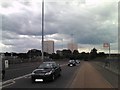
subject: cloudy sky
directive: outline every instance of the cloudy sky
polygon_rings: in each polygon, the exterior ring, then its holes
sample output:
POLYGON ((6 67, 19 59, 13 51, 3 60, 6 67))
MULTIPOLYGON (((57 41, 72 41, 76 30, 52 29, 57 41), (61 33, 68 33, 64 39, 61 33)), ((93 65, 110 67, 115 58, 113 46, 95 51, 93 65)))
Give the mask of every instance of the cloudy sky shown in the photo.
MULTIPOLYGON (((103 51, 107 53, 108 53, 108 48, 103 48, 103 43, 107 43, 106 42, 111 44, 111 52, 116 53, 118 52, 118 1, 120 0, 60 0, 45 0, 45 4, 44 8, 45 14, 45 27, 44 31, 45 37, 44 35, 45 40, 54 40, 55 42, 55 50, 66 48, 67 48, 67 44, 72 41, 73 41, 78 44, 79 52, 90 52, 91 49, 95 47, 98 51, 99 52, 103 51)), ((41 49, 41 11, 42 3, 41 5, 42 0, 2 0, 0 5, 0 27, 1 31, 0 36, 1 36, 0 47, 0 52, 26 52, 30 49, 41 49)))

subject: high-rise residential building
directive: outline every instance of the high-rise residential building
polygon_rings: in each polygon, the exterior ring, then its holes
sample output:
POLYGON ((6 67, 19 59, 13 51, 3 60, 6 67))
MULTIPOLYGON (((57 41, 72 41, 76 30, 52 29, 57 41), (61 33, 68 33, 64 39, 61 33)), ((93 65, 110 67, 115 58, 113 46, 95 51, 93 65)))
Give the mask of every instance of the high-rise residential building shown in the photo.
POLYGON ((74 50, 78 50, 78 45, 75 43, 68 43, 68 49, 70 49, 73 53, 74 50))
POLYGON ((44 52, 46 52, 50 54, 54 53, 54 41, 50 40, 46 41, 44 41, 44 52))

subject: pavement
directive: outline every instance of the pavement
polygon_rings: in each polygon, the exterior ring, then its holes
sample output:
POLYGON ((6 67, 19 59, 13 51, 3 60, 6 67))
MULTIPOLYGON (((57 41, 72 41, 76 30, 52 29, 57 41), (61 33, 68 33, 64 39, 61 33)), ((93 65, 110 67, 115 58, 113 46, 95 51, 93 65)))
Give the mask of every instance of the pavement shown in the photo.
POLYGON ((71 88, 113 88, 113 86, 102 76, 100 72, 93 67, 90 63, 86 61, 87 62, 83 62, 82 66, 80 67, 77 74, 70 87, 71 88))

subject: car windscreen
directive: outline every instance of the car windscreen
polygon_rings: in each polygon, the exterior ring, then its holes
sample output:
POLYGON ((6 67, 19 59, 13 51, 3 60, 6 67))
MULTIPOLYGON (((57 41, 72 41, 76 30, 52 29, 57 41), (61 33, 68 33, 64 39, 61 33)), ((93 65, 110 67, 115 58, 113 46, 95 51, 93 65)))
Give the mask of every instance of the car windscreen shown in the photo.
POLYGON ((50 63, 45 63, 41 64, 38 68, 42 68, 46 69, 49 68, 47 69, 52 68, 52 64, 50 63))

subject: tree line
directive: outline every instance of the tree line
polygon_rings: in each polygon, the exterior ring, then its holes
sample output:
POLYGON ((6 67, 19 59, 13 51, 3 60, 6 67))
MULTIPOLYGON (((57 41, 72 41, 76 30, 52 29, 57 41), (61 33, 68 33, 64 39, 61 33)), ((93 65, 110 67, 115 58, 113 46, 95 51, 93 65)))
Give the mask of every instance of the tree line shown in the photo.
MULTIPOLYGON (((96 48, 92 48, 94 49, 91 49, 90 53, 83 52, 79 53, 78 50, 74 50, 73 52, 70 50, 69 49, 57 50, 56 53, 49 54, 46 52, 44 52, 44 53, 45 59, 46 57, 52 59, 57 60, 61 59, 59 60, 66 59, 72 59, 87 60, 92 60, 98 57, 106 57, 106 54, 103 52, 101 52, 97 53, 97 49, 96 48)), ((4 53, 5 57, 13 57, 15 58, 11 58, 10 63, 17 62, 17 63, 22 62, 26 62, 39 61, 41 58, 42 53, 41 50, 33 49, 29 50, 28 49, 27 53, 14 53, 16 52, 8 53, 9 52, 4 53)))

